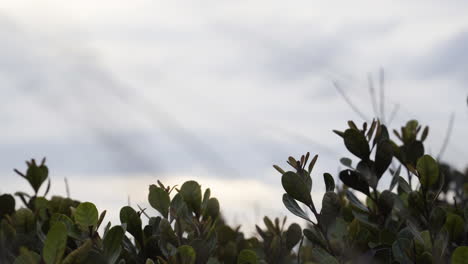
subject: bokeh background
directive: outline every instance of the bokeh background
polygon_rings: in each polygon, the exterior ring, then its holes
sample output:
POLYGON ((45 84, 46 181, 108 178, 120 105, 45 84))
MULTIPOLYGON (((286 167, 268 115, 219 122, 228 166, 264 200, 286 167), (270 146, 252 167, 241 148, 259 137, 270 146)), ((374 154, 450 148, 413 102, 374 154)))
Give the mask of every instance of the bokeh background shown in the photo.
POLYGON ((467 165, 468 112, 466 99, 468 92, 468 1, 294 1, 160 1, 150 0, 114 1, 38 1, 0 0, 0 6, 0 192, 31 191, 25 180, 15 175, 13 169, 25 170, 25 159, 47 157, 54 194, 65 195, 64 178, 68 179, 72 198, 95 201, 99 209, 108 209, 108 219, 118 223, 118 209, 129 202, 134 206, 148 207, 146 200, 149 185, 159 180, 172 186, 193 178, 218 197, 228 222, 242 225, 248 230, 265 215, 275 216, 288 215, 281 202, 282 190, 279 174, 272 167, 273 163, 286 167, 287 156, 297 156, 308 151, 319 156, 314 175, 314 195, 318 203, 323 192, 322 172, 330 172, 336 177, 340 158, 348 155, 340 138, 331 129, 344 129, 349 118, 359 123, 375 116, 368 81, 373 80, 378 105, 377 114, 385 117, 390 128, 397 128, 412 118, 431 126, 428 152, 461 169, 467 165), (380 100, 380 80, 384 76, 384 101, 380 100), (448 130, 452 130, 446 148, 441 154, 448 130), (352 109, 346 100, 350 100, 365 116, 352 109))

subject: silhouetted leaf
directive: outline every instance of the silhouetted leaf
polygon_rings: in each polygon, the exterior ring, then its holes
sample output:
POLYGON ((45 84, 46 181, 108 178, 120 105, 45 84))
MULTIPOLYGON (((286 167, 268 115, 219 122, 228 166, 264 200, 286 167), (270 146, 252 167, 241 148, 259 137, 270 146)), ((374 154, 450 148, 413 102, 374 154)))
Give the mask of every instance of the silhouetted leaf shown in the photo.
POLYGON ((305 212, 301 209, 297 203, 289 194, 285 193, 284 195, 283 193, 283 199, 282 199, 285 206, 289 211, 295 215, 304 219, 308 221, 308 222, 312 222, 311 221, 305 212))
POLYGON ((428 155, 425 155, 418 160, 416 168, 419 174, 421 185, 426 188, 430 187, 431 186, 437 182, 439 175, 439 167, 437 163, 432 157, 428 155))
POLYGON ((0 196, 0 219, 5 215, 10 215, 15 212, 15 201, 14 197, 8 194, 4 194, 0 196))
POLYGON ((189 209, 197 215, 200 215, 201 206, 202 198, 201 188, 199 184, 195 181, 186 181, 182 186, 179 193, 182 197, 186 203, 189 209))
POLYGON ((350 167, 351 169, 352 164, 352 160, 348 158, 344 157, 340 159, 340 163, 345 166, 348 167, 350 167))
POLYGON ((346 148, 352 153, 358 157, 366 161, 369 157, 370 151, 368 143, 365 137, 360 131, 353 129, 347 129, 344 134, 344 140, 346 148))
POLYGON ((357 172, 350 170, 344 170, 340 172, 339 177, 342 182, 348 186, 363 193, 367 195, 369 195, 369 186, 366 180, 362 175, 357 172))
POLYGON ((384 140, 377 144, 377 146, 375 160, 375 170, 377 178, 380 179, 391 163, 392 162, 393 154, 393 148, 391 144, 388 140, 384 140))
POLYGON ((149 189, 148 200, 151 206, 158 211, 160 212, 163 217, 167 218, 169 209, 170 201, 169 193, 165 190, 153 184, 154 185, 150 185, 149 189))
POLYGON ((335 187, 335 184, 334 179, 332 175, 328 173, 324 173, 323 175, 326 188, 326 191, 334 191, 335 187))
POLYGON ((290 225, 286 232, 286 247, 290 250, 301 240, 302 236, 302 230, 300 226, 298 224, 294 223, 290 225))
POLYGON ((139 242, 140 244, 144 244, 143 243, 142 223, 140 217, 137 213, 133 208, 129 206, 126 206, 121 208, 120 213, 120 220, 122 224, 126 223, 127 229, 127 230, 130 234, 134 236, 135 240, 139 242))
POLYGON ((312 203, 311 194, 310 196, 310 191, 306 183, 301 176, 293 172, 286 172, 282 177, 282 183, 283 187, 288 194, 293 198, 304 203, 304 204, 309 205, 312 203))

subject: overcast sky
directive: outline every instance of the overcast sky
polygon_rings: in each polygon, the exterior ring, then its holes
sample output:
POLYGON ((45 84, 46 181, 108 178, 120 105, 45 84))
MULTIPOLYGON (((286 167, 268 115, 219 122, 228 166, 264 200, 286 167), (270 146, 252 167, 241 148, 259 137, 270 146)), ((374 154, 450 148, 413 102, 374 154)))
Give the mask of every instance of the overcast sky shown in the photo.
POLYGON ((400 107, 389 127, 398 128, 411 118, 431 126, 428 151, 435 155, 439 154, 451 114, 455 116, 451 139, 443 158, 461 169, 467 164, 468 109, 466 99, 468 92, 468 21, 466 1, 310 1, 298 1, 293 4, 282 1, 70 1, 36 1, 2 0, 0 6, 0 93, 2 100, 0 115, 0 176, 4 185, 1 192, 13 192, 20 188, 28 191, 28 186, 12 173, 12 168, 25 169, 24 159, 48 157, 54 193, 64 195, 63 177, 68 178, 73 196, 82 200, 95 199, 100 207, 117 211, 130 197, 133 205, 145 203, 148 185, 159 179, 170 184, 180 184, 187 179, 196 179, 221 199, 221 206, 232 208, 229 218, 235 222, 255 211, 276 215, 284 213, 280 177, 271 164, 284 165, 288 155, 297 156, 309 151, 320 156, 314 177, 315 194, 318 201, 323 190, 322 173, 326 171, 336 175, 341 157, 349 156, 332 129, 345 129, 347 120, 364 121, 345 102, 333 85, 335 81, 369 120, 373 115, 368 86, 369 73, 378 88, 380 68, 385 70, 385 111, 387 120, 396 104, 400 107))

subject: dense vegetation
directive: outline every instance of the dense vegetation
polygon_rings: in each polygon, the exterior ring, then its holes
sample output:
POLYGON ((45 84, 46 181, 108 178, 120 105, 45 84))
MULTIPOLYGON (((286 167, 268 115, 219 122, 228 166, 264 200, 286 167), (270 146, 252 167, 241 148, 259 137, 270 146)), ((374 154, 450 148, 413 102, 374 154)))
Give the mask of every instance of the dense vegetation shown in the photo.
POLYGON ((309 153, 297 159, 289 157, 290 172, 274 165, 281 174, 281 182, 286 192, 283 196, 284 205, 293 214, 307 221, 308 225, 303 228, 297 224, 285 225, 285 219, 264 217, 264 227, 255 226, 259 236, 248 238, 236 227, 230 227, 223 221, 218 200, 210 195, 210 189, 203 190, 196 181, 188 181, 179 186, 165 186, 161 181, 149 186, 148 203, 160 213, 154 216, 144 209, 125 206, 120 210, 120 224, 113 226, 109 223, 103 228, 106 211, 99 213, 94 204, 57 196, 47 198, 50 185, 47 168, 43 161, 39 164, 33 160, 27 163, 28 167, 26 173, 16 172, 30 183, 34 193, 19 192, 0 195, 0 263, 34 264, 41 263, 176 263, 180 264, 219 263, 422 263, 466 263, 468 259, 468 226, 467 183, 468 171, 461 173, 425 154, 424 142, 429 132, 412 119, 399 131, 393 130, 396 140, 391 139, 386 126, 377 121, 359 127, 350 121, 346 131, 333 131, 342 138, 347 149, 358 161, 355 166, 350 158, 342 158, 341 163, 346 167, 336 178, 326 172, 323 176, 326 188, 319 211, 311 197, 312 177, 316 180, 320 177, 311 173, 318 156, 311 157, 309 153), (385 174, 391 177, 390 187, 385 188, 380 181, 385 174), (357 199, 356 192, 362 193, 366 200, 357 199), (142 217, 148 217, 148 225, 143 225, 142 217), (334 184, 338 177, 343 184, 334 184), (23 204, 18 209, 17 201, 23 204))

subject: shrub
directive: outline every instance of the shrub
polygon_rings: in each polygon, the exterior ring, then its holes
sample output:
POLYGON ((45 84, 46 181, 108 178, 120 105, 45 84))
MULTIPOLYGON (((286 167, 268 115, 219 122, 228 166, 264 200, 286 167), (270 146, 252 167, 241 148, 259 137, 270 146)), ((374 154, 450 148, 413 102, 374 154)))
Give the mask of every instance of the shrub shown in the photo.
POLYGON ((286 227, 286 219, 264 217, 264 227, 256 226, 258 237, 246 237, 238 228, 226 224, 221 214, 218 200, 211 196, 210 189, 203 190, 196 181, 188 181, 179 186, 167 186, 159 181, 149 186, 148 202, 160 215, 148 215, 145 209, 124 206, 120 211, 120 225, 111 226, 110 222, 99 231, 107 211, 99 212, 94 204, 57 196, 46 198, 51 185, 44 159, 39 165, 33 160, 27 163, 27 173, 14 170, 31 184, 34 193, 19 192, 0 195, 0 263, 48 263, 175 263, 179 264, 220 263, 286 263, 465 263, 468 253, 467 171, 463 174, 445 164, 441 164, 425 153, 424 142, 429 132, 414 120, 409 122, 399 131, 393 131, 400 144, 392 140, 386 126, 375 120, 368 126, 365 122, 360 129, 351 120, 346 131, 333 131, 343 139, 346 148, 359 160, 355 166, 349 157, 340 160, 345 168, 337 175, 343 184, 335 184, 335 179, 329 172, 322 175, 326 188, 319 211, 311 197, 313 168, 319 156, 311 157, 309 153, 297 159, 289 157, 288 162, 293 170, 287 172, 278 166, 274 166, 281 174, 281 182, 286 192, 283 196, 283 203, 290 212, 307 221, 308 225, 303 229, 297 224, 293 223, 286 227), (390 187, 384 188, 380 182, 385 173, 391 175, 390 187), (15 196, 24 204, 17 209, 15 196), (395 159, 401 165, 389 169, 395 159), (365 197, 364 202, 357 198, 356 191, 365 197), (142 217, 147 217, 147 225, 143 224, 142 217), (311 211, 311 217, 303 208, 311 211))

